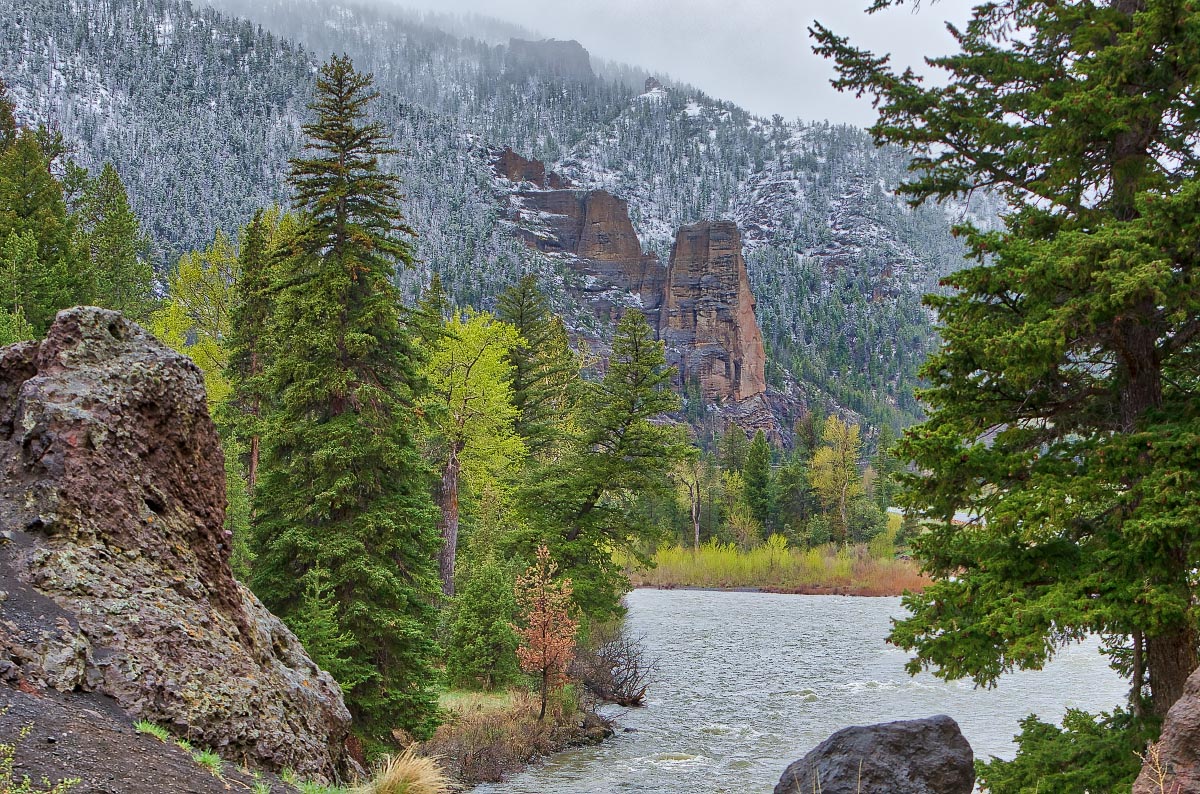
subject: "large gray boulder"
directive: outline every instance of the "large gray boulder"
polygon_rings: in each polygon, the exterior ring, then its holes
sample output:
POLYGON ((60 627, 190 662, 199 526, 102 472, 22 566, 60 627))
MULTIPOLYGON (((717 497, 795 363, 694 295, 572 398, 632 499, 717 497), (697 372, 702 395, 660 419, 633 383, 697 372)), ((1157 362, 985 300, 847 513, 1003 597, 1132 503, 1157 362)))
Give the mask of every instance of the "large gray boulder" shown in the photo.
MULTIPOLYGON (((231 761, 275 771, 289 767, 304 777, 336 779, 348 763, 345 745, 350 719, 338 685, 314 664, 292 633, 231 575, 230 542, 223 525, 226 505, 223 456, 207 409, 202 375, 196 366, 117 313, 84 306, 59 313, 45 340, 0 348, 0 707, 24 694, 79 693, 109 696, 130 717, 160 724, 231 761)), ((55 775, 50 767, 35 772, 55 775)))
POLYGON ((1170 709, 1164 722, 1159 741, 1147 748, 1142 770, 1133 787, 1133 794, 1200 794, 1200 668, 1188 677, 1183 694, 1170 709))
POLYGON ((973 752, 955 721, 945 715, 922 719, 846 728, 834 734, 801 759, 788 766, 773 794, 809 794, 818 791, 824 794, 971 794, 975 781, 973 752))

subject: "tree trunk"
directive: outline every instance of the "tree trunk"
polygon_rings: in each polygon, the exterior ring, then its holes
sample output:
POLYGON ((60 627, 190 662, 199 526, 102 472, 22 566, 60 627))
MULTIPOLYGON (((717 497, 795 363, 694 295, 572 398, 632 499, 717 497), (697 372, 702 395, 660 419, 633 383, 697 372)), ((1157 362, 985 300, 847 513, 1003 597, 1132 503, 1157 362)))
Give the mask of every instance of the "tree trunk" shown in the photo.
POLYGON ((454 596, 454 575, 456 551, 459 523, 458 485, 461 466, 459 457, 464 445, 460 440, 451 443, 440 486, 441 508, 442 516, 440 526, 443 543, 439 555, 439 562, 443 591, 446 596, 454 596))
POLYGON ((1195 632, 1189 625, 1171 633, 1146 637, 1146 652, 1152 711, 1156 716, 1164 717, 1172 705, 1182 696, 1186 680, 1198 665, 1195 632))
POLYGON ((540 709, 538 719, 539 722, 543 720, 546 712, 548 697, 548 670, 543 667, 540 695, 540 709))

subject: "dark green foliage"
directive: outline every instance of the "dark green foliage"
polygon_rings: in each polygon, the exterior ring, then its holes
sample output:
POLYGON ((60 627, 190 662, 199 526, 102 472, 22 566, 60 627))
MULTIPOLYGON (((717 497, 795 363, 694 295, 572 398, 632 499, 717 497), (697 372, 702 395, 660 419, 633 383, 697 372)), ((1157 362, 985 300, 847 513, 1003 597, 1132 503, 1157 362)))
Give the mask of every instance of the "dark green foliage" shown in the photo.
POLYGON ((314 157, 295 161, 293 175, 303 227, 293 251, 280 262, 270 331, 271 355, 265 378, 273 398, 256 500, 254 591, 274 610, 293 621, 303 609, 304 575, 319 563, 329 570, 329 586, 338 598, 337 625, 353 638, 343 676, 356 683, 346 698, 364 733, 378 737, 398 726, 424 736, 437 715, 431 664, 437 650, 432 638, 435 617, 432 601, 438 590, 436 513, 430 499, 431 478, 414 445, 416 368, 412 340, 400 321, 399 297, 393 282, 394 268, 412 260, 403 232, 395 178, 379 172, 376 157, 385 147, 381 128, 364 120, 371 82, 342 57, 322 67, 314 108, 318 120, 306 126, 314 157))
POLYGON ((363 681, 364 671, 353 659, 356 641, 352 635, 341 628, 339 601, 329 582, 329 574, 318 562, 304 574, 300 607, 287 617, 286 621, 314 662, 322 669, 329 672, 347 695, 363 681))
POLYGON ((903 469, 893 453, 893 448, 896 442, 896 436, 890 425, 885 424, 881 427, 877 443, 876 454, 871 462, 876 474, 874 489, 875 500, 880 509, 885 511, 893 505, 897 486, 897 478, 903 469))
POLYGON ((727 470, 741 472, 745 467, 750 446, 750 442, 747 438, 744 430, 735 424, 731 423, 726 426, 719 445, 719 460, 722 467, 727 470))
POLYGON ((1016 738, 1019 748, 1016 758, 1010 762, 993 757, 990 761, 977 760, 976 764, 980 788, 992 794, 1078 794, 1085 791, 1094 794, 1127 794, 1142 765, 1140 756, 1152 736, 1124 711, 1094 715, 1070 708, 1064 716, 1061 728, 1041 721, 1033 714, 1021 720, 1021 732, 1016 738))
POLYGON ((851 504, 849 514, 848 530, 849 540, 854 543, 866 543, 884 531, 887 526, 886 513, 870 500, 865 498, 860 498, 851 504))
POLYGON ((37 334, 43 333, 57 311, 73 304, 80 291, 78 259, 72 242, 73 226, 65 205, 60 184, 51 175, 48 161, 39 147, 36 133, 22 129, 14 142, 0 157, 0 246, 3 250, 3 275, 0 284, 0 303, 10 311, 19 305, 37 334))
POLYGON ((618 324, 608 368, 602 381, 585 385, 578 414, 579 435, 562 458, 536 472, 522 497, 533 526, 525 554, 544 541, 562 567, 562 574, 572 580, 576 603, 589 618, 601 620, 621 614, 619 598, 628 588, 628 581, 613 561, 613 549, 629 550, 644 560, 642 541, 656 537, 662 530, 647 522, 635 503, 638 495, 665 492, 670 486, 669 473, 675 462, 688 456, 688 444, 680 428, 655 423, 650 420, 679 408, 679 398, 669 389, 674 370, 666 365, 663 345, 639 311, 629 311, 618 324))
POLYGON ((516 654, 518 639, 512 627, 517 618, 517 607, 514 594, 515 570, 492 555, 462 573, 451 608, 452 612, 447 643, 446 675, 450 683, 457 686, 490 690, 503 687, 515 681, 520 675, 516 654))
POLYGON ((419 301, 410 316, 409 324, 426 349, 433 349, 440 342, 445 334, 446 322, 450 315, 452 308, 443 288, 440 276, 435 273, 426 289, 422 291, 419 301))
POLYGON ((745 498, 753 517, 765 529, 770 530, 776 507, 775 486, 771 464, 771 449, 763 432, 759 429, 756 433, 747 453, 743 470, 745 489, 745 498))
POLYGON ((538 288, 536 275, 526 275, 500 295, 497 305, 497 317, 515 327, 525 343, 511 352, 513 403, 519 415, 513 427, 525 441, 531 455, 546 453, 559 438, 559 427, 565 415, 569 413, 572 387, 578 377, 579 365, 570 349, 565 329, 560 319, 552 314, 546 297, 538 288))
POLYGON ((122 312, 132 319, 144 322, 153 308, 153 270, 149 258, 149 241, 141 232, 138 220, 131 209, 125 188, 112 164, 105 164, 99 176, 87 182, 81 200, 78 214, 77 239, 81 257, 89 262, 81 289, 89 303, 122 312))
POLYGON ((14 113, 15 109, 7 90, 5 82, 0 77, 0 155, 4 152, 15 142, 18 132, 18 127, 14 113))
POLYGON ((918 473, 907 477, 907 504, 929 516, 931 527, 914 541, 915 552, 939 581, 906 601, 912 616, 898 623, 891 641, 918 654, 912 666, 987 684, 1013 668, 1039 668, 1064 644, 1096 632, 1131 650, 1132 710, 1165 714, 1197 663, 1197 569, 1200 559, 1200 410, 1196 398, 1200 342, 1199 124, 1194 77, 1200 65, 1200 10, 1171 0, 1102 3, 1033 1, 982 4, 956 36, 961 52, 932 62, 948 73, 948 83, 923 83, 817 25, 818 51, 837 59, 842 89, 875 94, 881 111, 874 138, 915 152, 913 181, 903 189, 915 201, 969 193, 983 187, 999 192, 1011 206, 1005 231, 961 230, 978 265, 944 280, 951 292, 927 299, 940 318, 944 346, 923 367, 930 420, 907 433, 900 449, 918 473), (983 516, 987 523, 955 524, 955 513, 983 516))

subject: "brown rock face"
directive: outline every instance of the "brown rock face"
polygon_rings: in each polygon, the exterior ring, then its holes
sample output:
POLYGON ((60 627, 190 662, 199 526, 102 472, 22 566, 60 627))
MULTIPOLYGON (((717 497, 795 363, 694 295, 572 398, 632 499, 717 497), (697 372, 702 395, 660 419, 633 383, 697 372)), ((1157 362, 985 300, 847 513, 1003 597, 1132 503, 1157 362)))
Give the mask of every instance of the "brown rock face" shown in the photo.
POLYGON ((525 233, 526 242, 546 253, 571 255, 571 267, 585 277, 582 296, 588 301, 597 317, 606 321, 617 320, 630 302, 646 313, 651 326, 656 326, 666 272, 655 255, 644 254, 629 216, 627 202, 605 191, 540 190, 522 191, 519 195, 525 206, 523 213, 546 229, 543 234, 525 233))
MULTIPOLYGON (((679 368, 681 381, 697 378, 708 401, 739 402, 765 393, 765 353, 736 224, 732 222, 706 222, 679 229, 669 268, 664 268, 655 255, 643 253, 625 201, 603 190, 580 191, 555 188, 557 174, 547 174, 543 164, 504 150, 495 161, 496 172, 512 182, 534 184, 536 189, 521 189, 514 193, 521 206, 515 214, 525 242, 547 254, 568 256, 571 268, 583 278, 582 284, 574 287, 575 295, 590 306, 595 317, 603 323, 615 322, 631 306, 641 310, 666 344, 668 360, 679 368)), ((752 426, 763 425, 776 429, 764 402, 752 426)))
POLYGON ((0 592, 0 681, 25 690, 81 691, 109 695, 132 717, 162 724, 199 746, 212 747, 227 758, 274 770, 290 767, 303 775, 335 779, 344 766, 349 717, 336 682, 317 668, 288 629, 231 575, 225 520, 224 460, 206 407, 202 376, 194 365, 115 312, 83 307, 60 312, 45 341, 0 349, 0 592))
POLYGON ((1187 680, 1182 697, 1171 707, 1164 722, 1159 742, 1148 749, 1141 772, 1133 787, 1133 794, 1200 794, 1200 670, 1196 670, 1187 680))
POLYGON ((682 228, 678 231, 667 273, 667 289, 661 312, 660 336, 666 343, 668 351, 674 351, 683 380, 698 379, 704 394, 708 399, 741 401, 765 392, 765 355, 762 336, 755 317, 755 299, 750 287, 737 226, 732 222, 704 222, 682 228))

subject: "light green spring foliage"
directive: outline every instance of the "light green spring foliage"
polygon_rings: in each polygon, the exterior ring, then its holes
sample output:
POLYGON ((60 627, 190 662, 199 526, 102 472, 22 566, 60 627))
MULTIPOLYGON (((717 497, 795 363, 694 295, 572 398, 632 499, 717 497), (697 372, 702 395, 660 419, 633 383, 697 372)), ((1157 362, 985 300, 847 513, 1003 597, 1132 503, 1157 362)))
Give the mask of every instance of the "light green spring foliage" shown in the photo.
POLYGON ((150 329, 159 340, 190 357, 201 369, 204 374, 210 406, 217 406, 230 396, 230 386, 225 374, 228 359, 225 343, 231 328, 231 294, 233 286, 239 275, 237 248, 228 236, 218 230, 211 245, 202 251, 185 254, 167 280, 168 300, 151 316, 150 329))
POLYGON ((822 435, 822 445, 816 450, 811 463, 810 481, 814 490, 828 511, 833 527, 835 542, 846 542, 850 536, 850 516, 853 502, 865 492, 858 466, 858 459, 861 449, 861 433, 859 427, 832 416, 824 424, 822 435))
POLYGON ((425 403, 431 434, 426 442, 444 459, 443 447, 455 447, 462 463, 464 477, 469 480, 505 482, 510 480, 522 463, 525 453, 524 443, 513 427, 517 414, 512 398, 510 353, 520 342, 516 329, 491 314, 468 311, 464 316, 456 315, 445 322, 439 341, 425 352, 424 373, 429 387, 425 403))
POLYGON ((978 264, 945 280, 952 292, 926 299, 940 317, 943 346, 923 367, 928 421, 907 432, 900 451, 918 473, 908 477, 907 501, 933 523, 913 544, 919 558, 941 580, 906 603, 912 615, 896 625, 891 641, 917 653, 911 669, 932 668, 941 676, 990 684, 1010 669, 1042 667, 1062 646, 1093 632, 1109 637, 1119 668, 1131 677, 1132 711, 1164 715, 1197 665, 1197 570, 1200 558, 1200 401, 1196 400, 1200 339, 1200 116, 1195 99, 1200 56, 1200 9, 1174 0, 1111 2, 1032 0, 978 5, 971 22, 956 33, 960 52, 932 61, 948 80, 923 83, 817 25, 818 51, 837 60, 841 88, 876 96, 881 114, 872 131, 878 142, 901 145, 916 155, 913 180, 904 190, 915 201, 994 189, 1012 206, 1004 230, 961 229, 978 264), (955 524, 955 513, 984 516, 987 523, 955 524))

